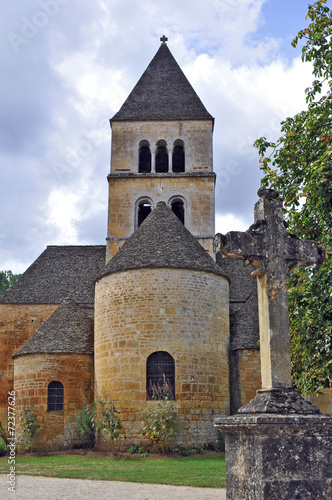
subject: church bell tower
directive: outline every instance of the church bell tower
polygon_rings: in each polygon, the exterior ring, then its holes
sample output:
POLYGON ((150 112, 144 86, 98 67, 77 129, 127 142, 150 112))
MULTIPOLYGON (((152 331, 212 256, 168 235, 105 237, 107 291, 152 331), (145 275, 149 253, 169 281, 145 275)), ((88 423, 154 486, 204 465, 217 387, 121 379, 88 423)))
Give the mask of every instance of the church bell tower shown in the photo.
POLYGON ((110 121, 112 132, 111 171, 108 176, 109 188, 109 198, 106 261, 110 260, 160 201, 165 202, 179 218, 185 226, 212 256, 212 242, 215 232, 214 222, 215 218, 214 190, 215 182, 212 159, 212 139, 214 120, 202 103, 171 53, 166 43, 167 38, 163 35, 160 48, 121 108, 110 121))

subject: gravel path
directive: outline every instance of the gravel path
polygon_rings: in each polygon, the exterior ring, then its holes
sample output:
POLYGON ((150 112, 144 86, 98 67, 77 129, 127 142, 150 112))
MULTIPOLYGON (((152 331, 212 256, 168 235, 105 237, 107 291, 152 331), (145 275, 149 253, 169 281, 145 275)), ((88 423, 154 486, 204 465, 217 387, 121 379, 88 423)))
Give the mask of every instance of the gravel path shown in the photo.
POLYGON ((175 486, 109 481, 100 481, 73 479, 65 479, 36 476, 29 476, 19 475, 16 479, 16 489, 15 493, 8 490, 7 477, 4 475, 0 475, 0 496, 1 500, 60 500, 64 499, 69 500, 83 500, 87 499, 102 500, 174 500, 178 499, 187 500, 211 500, 215 499, 226 500, 226 489, 196 488, 181 486, 175 486))

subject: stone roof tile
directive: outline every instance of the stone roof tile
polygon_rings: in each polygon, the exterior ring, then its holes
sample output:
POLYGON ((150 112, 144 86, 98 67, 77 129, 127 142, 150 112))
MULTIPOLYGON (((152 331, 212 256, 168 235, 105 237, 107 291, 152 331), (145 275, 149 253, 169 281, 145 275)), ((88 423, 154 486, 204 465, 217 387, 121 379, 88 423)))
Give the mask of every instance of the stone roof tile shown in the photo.
POLYGON ((150 267, 159 268, 167 267, 174 268, 185 268, 205 271, 223 275, 222 271, 193 235, 188 231, 178 218, 166 204, 165 202, 159 202, 156 207, 144 221, 133 235, 127 240, 105 267, 98 279, 103 276, 116 272, 132 269, 146 268, 150 267))
POLYGON ((71 298, 66 297, 52 315, 48 318, 34 335, 13 357, 25 354, 42 353, 78 353, 93 354, 93 320, 86 315, 71 298))
POLYGON ((213 118, 206 109, 171 53, 166 43, 162 43, 159 49, 140 79, 120 109, 110 121, 163 120, 191 120, 204 119, 213 120, 213 118))
POLYGON ((0 298, 0 303, 59 303, 70 294, 77 303, 94 303, 94 280, 105 264, 105 246, 48 246, 45 250, 27 270, 0 298))

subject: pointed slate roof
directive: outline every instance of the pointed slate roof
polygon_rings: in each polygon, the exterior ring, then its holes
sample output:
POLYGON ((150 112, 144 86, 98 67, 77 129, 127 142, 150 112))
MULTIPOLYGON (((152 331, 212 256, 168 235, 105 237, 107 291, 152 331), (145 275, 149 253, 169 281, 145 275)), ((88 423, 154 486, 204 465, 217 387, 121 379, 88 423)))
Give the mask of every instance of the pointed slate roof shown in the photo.
POLYGON ((165 202, 159 202, 156 207, 127 241, 123 245, 105 267, 98 279, 106 275, 119 271, 143 268, 183 268, 206 271, 221 275, 223 275, 222 271, 193 235, 188 231, 178 218, 166 204, 165 202))
POLYGON ((121 108, 110 121, 117 121, 166 120, 187 120, 206 119, 213 120, 213 117, 208 112, 199 98, 165 43, 162 43, 159 49, 147 68, 121 108))
POLYGON ((40 353, 76 353, 93 354, 93 320, 88 317, 77 305, 71 298, 66 297, 52 315, 48 318, 34 335, 13 357, 25 354, 40 353))
POLYGON ((105 246, 99 246, 48 246, 45 250, 27 270, 0 298, 0 303, 36 303, 53 304, 60 303, 68 294, 79 303, 94 303, 94 279, 99 275, 105 264, 105 246))

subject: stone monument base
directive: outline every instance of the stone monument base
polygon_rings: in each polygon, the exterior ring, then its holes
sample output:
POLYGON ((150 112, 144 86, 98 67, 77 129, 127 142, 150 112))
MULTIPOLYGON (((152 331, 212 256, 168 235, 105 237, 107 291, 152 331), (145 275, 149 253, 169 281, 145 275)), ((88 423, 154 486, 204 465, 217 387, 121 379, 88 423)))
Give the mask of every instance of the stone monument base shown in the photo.
POLYGON ((332 499, 332 417, 323 415, 288 414, 284 415, 270 413, 252 414, 219 417, 214 420, 215 427, 225 434, 226 450, 227 485, 227 500, 291 500, 332 499))

